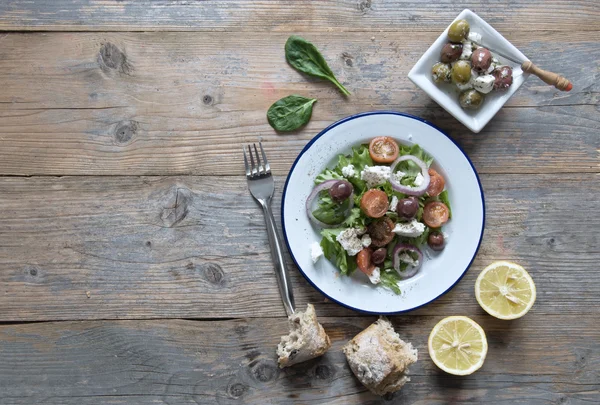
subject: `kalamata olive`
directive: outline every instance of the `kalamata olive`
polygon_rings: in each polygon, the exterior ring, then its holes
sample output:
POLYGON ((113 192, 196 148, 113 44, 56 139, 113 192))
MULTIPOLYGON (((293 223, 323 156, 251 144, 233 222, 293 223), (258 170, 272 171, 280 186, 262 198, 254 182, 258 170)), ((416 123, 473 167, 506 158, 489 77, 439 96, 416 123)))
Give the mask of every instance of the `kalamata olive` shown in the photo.
POLYGON ((444 249, 445 245, 445 240, 443 234, 440 232, 436 231, 431 233, 428 236, 427 242, 430 248, 436 251, 440 251, 444 249))
POLYGON ((379 265, 383 263, 384 262, 387 255, 387 250, 384 248, 379 248, 372 253, 371 260, 373 264, 379 265))
POLYGON ((448 33, 448 38, 453 42, 460 42, 465 39, 466 39, 470 31, 469 23, 465 19, 454 21, 449 28, 448 33))
POLYGON ((504 90, 508 88, 512 85, 513 79, 512 72, 512 68, 508 66, 501 66, 494 70, 492 74, 495 76, 494 89, 499 90, 504 90))
POLYGON ((472 68, 476 71, 481 73, 486 71, 490 66, 492 61, 492 57, 491 53, 488 49, 484 48, 478 48, 472 53, 471 60, 472 68))
POLYGON ((333 184, 329 190, 329 195, 335 202, 340 203, 346 200, 353 192, 353 188, 352 184, 345 180, 341 180, 333 184))
POLYGON ((400 218, 407 220, 411 219, 415 217, 419 208, 418 200, 414 197, 404 198, 399 200, 397 205, 396 210, 400 218))
POLYGON ((452 81, 457 84, 464 84, 468 83, 471 77, 471 67, 469 62, 462 60, 455 62, 452 68, 451 74, 452 78, 452 81))
POLYGON ((435 83, 447 82, 451 82, 451 68, 449 64, 438 62, 433 66, 432 71, 432 78, 435 83))
POLYGON ((480 108, 483 103, 485 96, 477 91, 473 89, 469 89, 464 91, 460 93, 459 98, 459 102, 462 108, 476 110, 480 108))
POLYGON ((444 63, 449 63, 458 60, 462 53, 463 48, 462 44, 448 43, 443 46, 441 53, 440 61, 444 63))

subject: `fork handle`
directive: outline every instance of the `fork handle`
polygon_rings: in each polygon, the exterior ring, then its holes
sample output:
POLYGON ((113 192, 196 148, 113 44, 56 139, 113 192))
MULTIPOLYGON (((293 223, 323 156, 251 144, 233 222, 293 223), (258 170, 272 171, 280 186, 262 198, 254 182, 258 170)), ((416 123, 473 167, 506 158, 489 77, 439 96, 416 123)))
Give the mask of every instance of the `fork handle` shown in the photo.
POLYGON ((275 267, 278 284, 280 293, 286 312, 288 316, 294 314, 294 298, 291 284, 284 259, 283 250, 281 240, 278 234, 275 222, 269 202, 269 201, 261 203, 264 213, 269 241, 271 254, 275 267))

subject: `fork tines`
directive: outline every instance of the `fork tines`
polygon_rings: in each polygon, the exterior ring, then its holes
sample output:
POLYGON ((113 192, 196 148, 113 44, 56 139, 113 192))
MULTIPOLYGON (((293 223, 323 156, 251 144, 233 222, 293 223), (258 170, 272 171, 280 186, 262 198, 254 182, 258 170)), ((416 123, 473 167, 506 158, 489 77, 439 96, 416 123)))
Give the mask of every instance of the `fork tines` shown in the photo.
POLYGON ((266 155, 262 146, 262 142, 259 141, 259 145, 261 153, 259 156, 256 144, 251 145, 247 145, 249 157, 250 157, 250 165, 249 165, 247 156, 245 148, 243 148, 245 168, 247 177, 255 177, 267 175, 270 175, 271 170, 266 155), (263 164, 261 164, 261 154, 262 156, 262 160, 263 164), (252 150, 252 149, 254 149, 254 154, 252 150))

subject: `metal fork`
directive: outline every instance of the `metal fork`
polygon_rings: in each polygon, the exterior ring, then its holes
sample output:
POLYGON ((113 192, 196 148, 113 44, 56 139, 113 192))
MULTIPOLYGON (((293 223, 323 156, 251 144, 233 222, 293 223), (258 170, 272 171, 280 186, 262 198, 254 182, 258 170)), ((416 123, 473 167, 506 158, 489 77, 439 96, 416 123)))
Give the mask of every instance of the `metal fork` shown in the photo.
POLYGON ((259 145, 261 154, 259 155, 256 144, 253 144, 254 154, 251 145, 247 146, 250 164, 248 162, 248 158, 245 147, 243 150, 247 181, 250 192, 263 209, 266 223, 272 259, 274 263, 281 297, 288 316, 294 313, 294 298, 286 266, 284 261, 282 244, 276 228, 275 222, 271 208, 271 203, 274 192, 274 182, 269 164, 261 142, 259 140, 259 145))

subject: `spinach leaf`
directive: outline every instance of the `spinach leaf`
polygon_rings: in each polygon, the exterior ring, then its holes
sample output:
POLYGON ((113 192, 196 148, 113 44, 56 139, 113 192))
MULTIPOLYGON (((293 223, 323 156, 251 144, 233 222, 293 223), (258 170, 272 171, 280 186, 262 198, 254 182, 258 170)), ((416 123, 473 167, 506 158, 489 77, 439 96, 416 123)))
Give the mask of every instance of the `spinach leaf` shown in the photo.
POLYGON ((323 190, 318 196, 319 200, 317 209, 312 212, 313 216, 320 221, 326 224, 332 225, 341 224, 345 219, 345 215, 348 210, 349 204, 349 199, 340 204, 334 202, 327 191, 323 190))
POLYGON ((269 123, 275 130, 285 132, 293 131, 308 123, 311 117, 313 105, 317 100, 296 95, 290 95, 275 102, 269 109, 267 113, 267 118, 269 123))
POLYGON ((288 63, 297 70, 307 74, 313 76, 328 80, 335 84, 344 95, 348 96, 350 93, 336 78, 323 57, 316 47, 308 41, 298 36, 290 36, 285 45, 285 52, 288 63))

